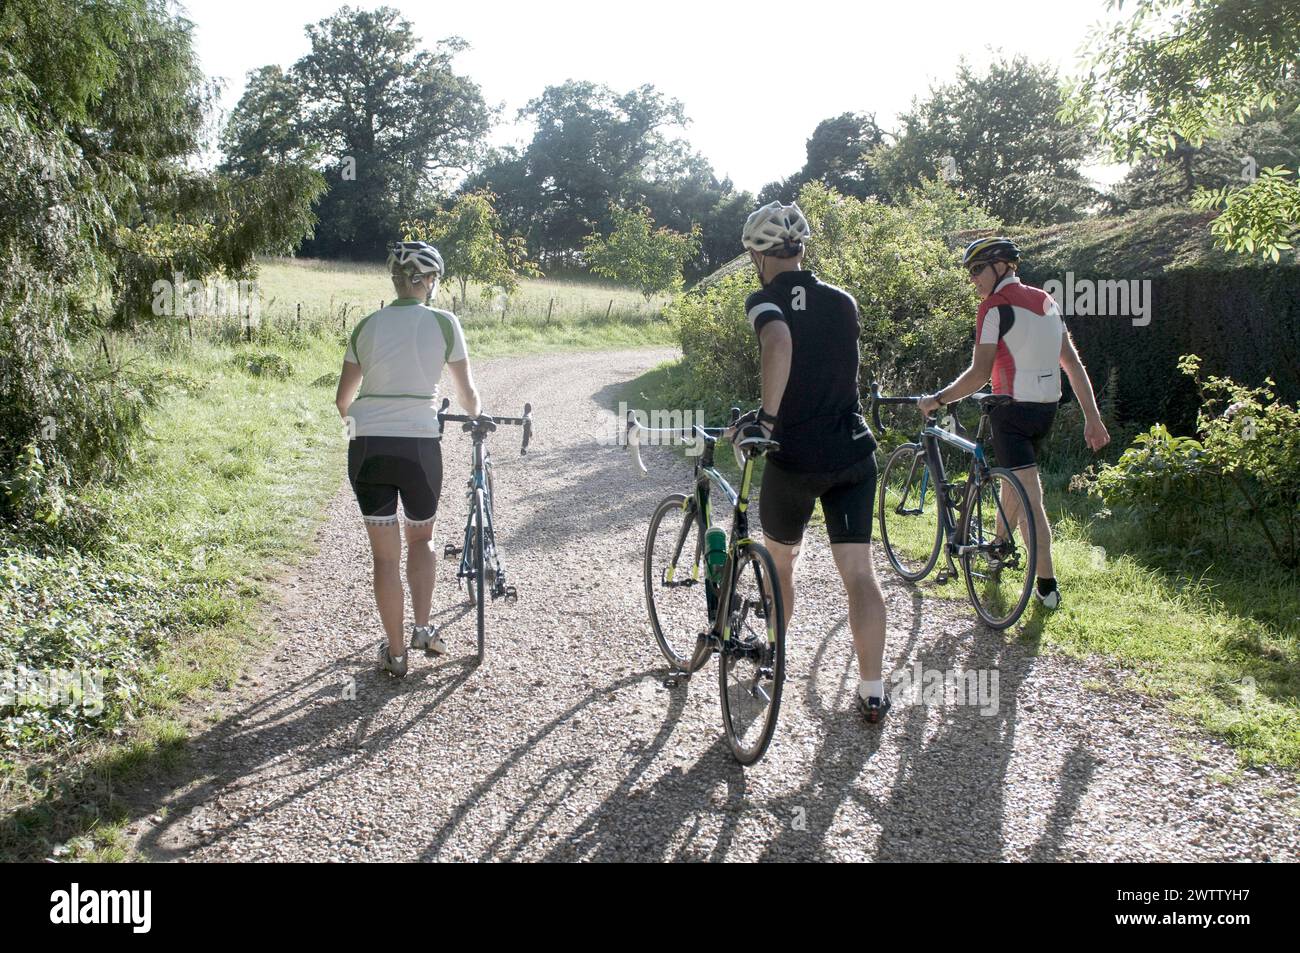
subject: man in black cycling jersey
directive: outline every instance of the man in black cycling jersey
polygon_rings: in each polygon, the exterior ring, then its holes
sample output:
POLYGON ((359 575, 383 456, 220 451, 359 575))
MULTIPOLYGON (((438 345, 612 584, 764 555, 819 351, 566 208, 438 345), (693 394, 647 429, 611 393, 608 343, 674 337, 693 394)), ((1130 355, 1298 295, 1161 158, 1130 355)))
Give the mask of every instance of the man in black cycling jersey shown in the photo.
POLYGON ((851 629, 859 666, 858 705, 870 723, 878 722, 891 706, 881 677, 886 623, 884 599, 874 573, 870 546, 873 501, 877 479, 874 438, 861 415, 858 367, 860 322, 855 299, 841 289, 825 284, 801 265, 810 229, 798 206, 772 202, 749 215, 742 237, 763 287, 746 300, 747 316, 760 342, 762 403, 753 420, 742 424, 737 442, 770 435, 781 447, 768 456, 759 499, 759 514, 766 544, 776 564, 784 596, 787 625, 793 613, 796 573, 803 536, 817 500, 821 501, 833 557, 846 588, 851 629))
POLYGON ((367 530, 373 556, 375 598, 387 639, 379 647, 380 667, 397 677, 406 674, 407 665, 403 626, 405 598, 401 582, 401 535, 398 522, 398 499, 404 515, 407 546, 407 576, 414 616, 409 646, 440 654, 447 652, 444 642, 430 622, 435 560, 431 539, 442 483, 441 436, 437 420, 438 386, 444 366, 450 373, 463 408, 476 417, 482 408, 471 374, 463 331, 454 314, 424 306, 436 291, 444 265, 438 250, 423 242, 394 242, 389 249, 388 266, 398 300, 361 320, 350 335, 335 400, 340 414, 349 424, 348 474, 367 530))
MULTIPOLYGON (((1003 236, 972 241, 963 254, 963 263, 982 298, 977 317, 976 341, 970 367, 948 386, 919 402, 923 413, 930 414, 979 390, 992 377, 993 393, 1009 396, 1010 402, 989 409, 994 455, 999 465, 1015 472, 1028 496, 1036 525, 1038 545, 1035 597, 1046 607, 1054 610, 1062 602, 1051 555, 1051 530, 1045 511, 1037 461, 1042 443, 1050 431, 1061 396, 1060 369, 1064 369, 1085 416, 1085 443, 1097 452, 1111 440, 1099 414, 1092 385, 1055 301, 1045 291, 1022 284, 1016 273, 1022 253, 1014 242, 1003 236)), ((1020 523, 1018 506, 1008 506, 1007 520, 1013 525, 1020 523)))

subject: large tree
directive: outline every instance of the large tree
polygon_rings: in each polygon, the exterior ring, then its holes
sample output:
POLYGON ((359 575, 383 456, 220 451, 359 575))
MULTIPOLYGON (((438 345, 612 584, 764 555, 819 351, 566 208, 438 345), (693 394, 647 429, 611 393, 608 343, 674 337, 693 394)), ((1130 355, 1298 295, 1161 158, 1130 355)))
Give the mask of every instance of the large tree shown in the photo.
POLYGON ((793 201, 806 183, 819 181, 844 195, 863 198, 880 193, 879 176, 868 160, 868 156, 884 143, 884 135, 872 114, 847 112, 821 121, 806 142, 806 162, 802 169, 784 180, 770 183, 760 192, 759 203, 766 203, 778 199, 786 203, 793 201))
POLYGON ((925 99, 914 101, 912 108, 902 115, 896 145, 876 150, 872 159, 891 197, 897 198, 907 189, 939 174, 1002 220, 1011 223, 1049 223, 1079 218, 1099 198, 1079 169, 1090 155, 1090 136, 1087 124, 1063 121, 1058 115, 1065 99, 1055 69, 1018 56, 1010 60, 998 59, 982 74, 963 61, 954 82, 934 87, 925 99))
MULTIPOLYGON (((1113 156, 1123 162, 1163 156, 1185 143, 1189 149, 1200 148, 1205 141, 1222 138, 1258 111, 1271 110, 1286 125, 1300 106, 1295 80, 1300 76, 1300 5, 1294 0, 1130 0, 1110 0, 1109 6, 1121 16, 1091 36, 1083 75, 1078 79, 1065 116, 1096 123, 1113 156)), ((1276 258, 1280 251, 1291 248, 1300 232, 1300 189, 1293 167, 1256 170, 1255 181, 1198 192, 1194 204, 1226 209, 1212 227, 1226 247, 1276 258)))
POLYGON ((316 156, 330 187, 319 208, 320 224, 307 250, 316 254, 374 257, 396 233, 402 216, 445 189, 455 177, 467 171, 479 157, 493 117, 477 84, 453 71, 453 58, 468 46, 453 36, 430 50, 419 48, 413 25, 392 8, 360 10, 345 6, 333 15, 305 28, 312 48, 285 74, 270 66, 254 72, 226 127, 224 142, 229 167, 258 170, 285 157, 316 156))

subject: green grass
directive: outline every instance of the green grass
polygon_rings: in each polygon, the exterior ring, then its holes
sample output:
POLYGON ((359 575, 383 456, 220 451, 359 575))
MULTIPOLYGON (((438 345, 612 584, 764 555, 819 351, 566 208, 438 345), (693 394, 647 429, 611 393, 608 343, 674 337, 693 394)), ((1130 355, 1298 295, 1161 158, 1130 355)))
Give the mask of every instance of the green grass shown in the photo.
MULTIPOLYGON (((78 718, 56 711, 0 710, 0 859, 124 859, 127 824, 135 817, 121 795, 132 786, 164 775, 185 757, 186 712, 207 693, 227 689, 269 637, 261 606, 267 579, 306 552, 327 500, 341 485, 346 445, 332 400, 345 338, 325 310, 306 306, 299 326, 294 312, 265 314, 250 343, 235 322, 197 322, 192 343, 183 325, 107 340, 112 356, 168 383, 167 398, 149 414, 149 436, 128 476, 110 486, 80 487, 79 496, 99 511, 104 531, 82 546, 38 544, 0 532, 0 663, 51 668, 73 663, 106 668, 110 702, 102 716, 78 718)), ((617 347, 664 343, 668 332, 659 317, 616 312, 611 316, 553 318, 552 323, 467 319, 471 353, 479 357, 568 348, 617 347)), ((314 295, 372 281, 374 269, 318 269, 329 280, 305 281, 310 265, 279 268, 314 295)))
MULTIPOLYGON (((1078 656, 1101 655, 1125 669, 1128 684, 1168 701, 1174 714, 1192 720, 1232 745, 1244 764, 1267 764, 1300 769, 1300 585, 1295 575, 1274 566, 1243 529, 1241 550, 1220 555, 1154 551, 1135 524, 1118 517, 1098 517, 1098 503, 1068 489, 1068 473, 1045 477, 1048 513, 1053 517, 1055 539, 1053 552, 1065 602, 1055 614, 1032 607, 1013 632, 1020 639, 1078 656)), ((670 408, 694 406, 682 362, 669 362, 628 384, 617 398, 639 407, 670 408)), ((920 586, 934 598, 968 601, 960 578, 938 586, 932 576, 920 586)), ((718 454, 719 462, 733 472, 729 454, 718 454)), ((913 552, 929 548, 917 538, 913 552)))
MULTIPOLYGON (((606 314, 625 322, 658 321, 668 299, 658 296, 647 302, 639 292, 593 281, 573 281, 534 279, 522 281, 518 290, 506 301, 498 293, 484 298, 478 285, 470 282, 466 301, 460 301, 460 284, 454 280, 444 280, 434 302, 435 307, 454 310, 465 323, 545 324, 549 310, 551 323, 582 323, 605 318, 606 314)), ((329 313, 336 316, 346 307, 350 325, 377 308, 381 301, 390 302, 395 297, 385 269, 380 265, 277 258, 262 262, 257 280, 264 316, 293 316, 300 302, 305 313, 329 313)))

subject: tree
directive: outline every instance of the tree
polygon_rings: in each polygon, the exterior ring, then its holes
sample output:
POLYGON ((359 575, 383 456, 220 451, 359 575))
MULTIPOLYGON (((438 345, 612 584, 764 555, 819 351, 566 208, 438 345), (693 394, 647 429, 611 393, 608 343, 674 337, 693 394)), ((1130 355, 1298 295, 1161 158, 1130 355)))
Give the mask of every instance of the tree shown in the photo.
POLYGON ((606 86, 589 82, 570 81, 548 88, 520 111, 519 118, 535 124, 534 138, 522 152, 501 154, 498 161, 467 182, 466 188, 487 188, 503 198, 506 208, 517 207, 527 222, 511 221, 526 235, 531 253, 549 269, 577 264, 586 234, 610 228, 610 205, 638 201, 643 185, 681 162, 681 151, 664 131, 686 124, 682 103, 666 98, 649 84, 620 94, 606 86))
POLYGON ((1001 58, 980 75, 963 61, 954 83, 932 88, 928 99, 914 102, 911 110, 903 114, 896 144, 874 151, 871 162, 881 176, 888 195, 895 198, 927 177, 941 176, 1005 222, 1045 224, 1079 218, 1099 197, 1079 170, 1090 150, 1089 129, 1083 124, 1063 121, 1058 115, 1063 105, 1063 93, 1055 70, 1018 56, 1009 61, 1001 58))
POLYGON ((270 65, 250 72, 245 90, 232 112, 221 134, 221 147, 225 156, 221 169, 245 175, 257 174, 275 165, 293 161, 314 161, 315 157, 305 141, 299 115, 301 93, 293 78, 277 65, 270 65))
POLYGON ((249 85, 226 126, 223 142, 229 168, 255 172, 286 158, 312 158, 331 186, 319 208, 320 224, 308 247, 311 252, 374 257, 397 230, 402 214, 442 189, 479 159, 492 116, 476 83, 452 71, 453 58, 468 47, 460 38, 448 38, 431 50, 418 49, 412 24, 388 6, 369 11, 344 6, 333 15, 305 28, 312 47, 285 75, 269 66, 250 74, 249 85))
POLYGON ((795 199, 802 186, 810 182, 819 181, 841 194, 863 199, 881 191, 878 174, 868 161, 869 154, 884 144, 884 135, 872 114, 846 113, 820 121, 806 143, 806 162, 801 170, 788 178, 768 184, 760 193, 758 201, 762 204, 778 199, 787 204, 795 199))
POLYGON ((1121 211, 1190 202, 1200 190, 1217 190, 1228 186, 1237 187, 1256 176, 1259 170, 1278 166, 1300 168, 1300 113, 1294 113, 1282 122, 1273 111, 1266 111, 1242 124, 1234 125, 1217 138, 1204 140, 1198 147, 1180 136, 1175 136, 1175 145, 1157 156, 1138 159, 1116 189, 1115 201, 1121 211))
POLYGON ((438 248, 446 266, 447 274, 460 282, 461 302, 466 298, 468 282, 472 280, 482 285, 482 297, 489 297, 496 286, 510 294, 516 289, 521 278, 542 276, 535 264, 527 260, 525 244, 521 236, 505 234, 502 221, 493 204, 496 197, 485 189, 460 194, 450 209, 436 211, 426 220, 414 220, 402 223, 404 240, 429 242, 438 248))
MULTIPOLYGON (((1075 83, 1064 115, 1067 119, 1080 118, 1100 126, 1102 141, 1121 162, 1161 155, 1185 142, 1198 149, 1206 139, 1217 139, 1259 110, 1273 110, 1284 123, 1300 106, 1294 82, 1300 74, 1300 7, 1292 0, 1132 0, 1127 17, 1091 35, 1083 74, 1075 83)), ((1255 183, 1198 192, 1195 205, 1226 209, 1212 227, 1224 246, 1277 259, 1300 232, 1300 188, 1285 168, 1258 169, 1255 183)), ((1111 9, 1122 12, 1124 0, 1109 0, 1111 9)))
POLYGON ((584 241, 584 252, 594 272, 640 290, 648 302, 654 294, 680 290, 683 284, 682 267, 699 251, 699 227, 694 227, 687 235, 675 232, 665 227, 656 228, 648 209, 611 206, 609 212, 614 225, 608 237, 593 232, 584 241))
POLYGON ((130 460, 144 409, 158 392, 156 381, 108 361, 77 359, 70 345, 94 326, 91 305, 103 291, 112 291, 119 319, 148 308, 151 298, 137 277, 166 264, 158 246, 165 236, 203 236, 202 266, 186 275, 201 280, 216 271, 235 272, 250 268, 253 253, 281 248, 297 239, 308 223, 315 180, 303 169, 244 183, 192 167, 211 96, 192 46, 192 25, 161 0, 74 3, 69 0, 9 0, 0 6, 0 176, 0 264, 6 277, 0 287, 0 506, 7 514, 51 524, 60 521, 66 495, 82 480, 110 476, 130 460))

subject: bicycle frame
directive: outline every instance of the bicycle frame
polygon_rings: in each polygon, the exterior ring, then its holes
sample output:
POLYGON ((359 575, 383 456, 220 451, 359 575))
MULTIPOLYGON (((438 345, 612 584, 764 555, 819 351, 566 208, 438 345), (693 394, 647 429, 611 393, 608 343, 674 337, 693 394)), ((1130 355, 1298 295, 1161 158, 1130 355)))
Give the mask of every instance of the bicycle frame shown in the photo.
MULTIPOLYGON (((724 429, 708 429, 695 425, 690 432, 690 437, 703 443, 705 448, 695 467, 695 485, 693 494, 684 502, 683 509, 695 508, 694 521, 697 528, 697 543, 692 566, 692 583, 698 583, 706 534, 712 523, 712 489, 716 485, 734 510, 726 557, 716 593, 707 590, 710 606, 710 638, 729 644, 731 632, 730 622, 731 600, 736 588, 742 554, 745 548, 753 543, 749 530, 748 511, 755 459, 755 454, 746 454, 743 462, 740 490, 735 490, 715 465, 714 452, 724 429)), ((666 571, 665 583, 672 585, 691 522, 683 520, 673 553, 672 563, 666 571)), ((643 472, 634 435, 646 429, 633 421, 635 432, 628 430, 637 461, 643 472)), ((769 643, 775 641, 776 633, 769 619, 766 628, 769 643)), ((680 437, 687 435, 683 430, 650 430, 680 437)))

